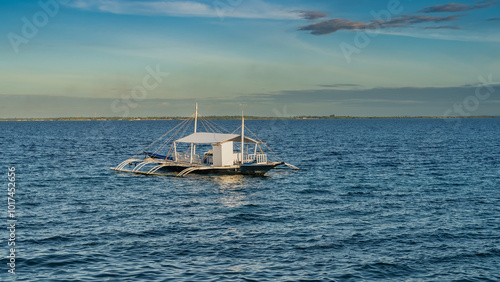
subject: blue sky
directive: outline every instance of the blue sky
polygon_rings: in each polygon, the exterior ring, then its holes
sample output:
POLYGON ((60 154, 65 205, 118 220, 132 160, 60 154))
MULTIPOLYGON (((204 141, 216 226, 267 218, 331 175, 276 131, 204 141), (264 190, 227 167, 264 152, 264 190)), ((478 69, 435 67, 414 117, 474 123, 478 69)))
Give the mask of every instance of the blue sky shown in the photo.
POLYGON ((237 114, 243 108, 247 114, 268 116, 289 115, 413 116, 424 115, 500 115, 500 1, 423 1, 397 0, 379 1, 219 0, 165 1, 70 0, 12 1, 2 1, 0 32, 3 36, 0 45, 0 117, 119 116, 165 116, 190 115, 197 100, 202 114, 237 114))

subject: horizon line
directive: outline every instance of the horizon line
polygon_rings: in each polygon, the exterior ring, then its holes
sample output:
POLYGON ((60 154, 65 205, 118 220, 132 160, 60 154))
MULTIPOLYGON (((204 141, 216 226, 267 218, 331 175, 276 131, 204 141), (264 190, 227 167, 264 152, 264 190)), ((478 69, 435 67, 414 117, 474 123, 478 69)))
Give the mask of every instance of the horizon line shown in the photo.
MULTIPOLYGON (((297 116, 280 117, 258 116, 245 116, 245 119, 269 120, 280 119, 294 119, 298 120, 317 119, 449 119, 472 118, 500 118, 500 116, 496 115, 459 116, 341 116, 331 115, 327 116, 313 115, 301 115, 297 116)), ((0 118, 0 121, 109 121, 118 120, 125 121, 158 120, 183 120, 188 119, 191 117, 175 116, 140 117, 136 117, 56 117, 34 118, 0 118)), ((241 119, 241 116, 225 115, 217 116, 219 115, 212 115, 210 116, 202 116, 206 119, 213 119, 218 120, 222 119, 233 120, 237 120, 241 119)))

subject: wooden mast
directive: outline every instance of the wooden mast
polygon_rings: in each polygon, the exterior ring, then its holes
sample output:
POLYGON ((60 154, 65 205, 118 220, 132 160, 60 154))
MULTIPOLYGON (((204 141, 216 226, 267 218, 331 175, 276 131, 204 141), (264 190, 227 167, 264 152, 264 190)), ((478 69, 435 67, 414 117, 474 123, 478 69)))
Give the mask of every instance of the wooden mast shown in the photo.
POLYGON ((241 135, 241 164, 244 164, 244 121, 243 110, 242 113, 242 118, 241 135))
POLYGON ((198 105, 196 102, 195 107, 195 118, 194 129, 194 133, 198 132, 197 131, 197 123, 198 109, 198 105))

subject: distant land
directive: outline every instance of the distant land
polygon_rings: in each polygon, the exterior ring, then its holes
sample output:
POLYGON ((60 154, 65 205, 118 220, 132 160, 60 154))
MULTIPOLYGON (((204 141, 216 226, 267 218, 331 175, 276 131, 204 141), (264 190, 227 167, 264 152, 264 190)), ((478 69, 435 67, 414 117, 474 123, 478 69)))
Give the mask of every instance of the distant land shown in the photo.
MULTIPOLYGON (((468 118, 500 118, 500 116, 426 116, 395 116, 381 117, 377 116, 371 117, 343 116, 329 115, 331 116, 304 116, 282 117, 273 117, 251 116, 245 116, 245 120, 256 120, 289 119, 305 120, 312 119, 445 119, 468 118)), ((189 117, 61 117, 59 118, 0 118, 0 121, 103 121, 122 120, 129 121, 152 120, 183 120, 189 117)), ((241 116, 203 116, 204 119, 219 120, 224 120, 241 119, 241 116)))

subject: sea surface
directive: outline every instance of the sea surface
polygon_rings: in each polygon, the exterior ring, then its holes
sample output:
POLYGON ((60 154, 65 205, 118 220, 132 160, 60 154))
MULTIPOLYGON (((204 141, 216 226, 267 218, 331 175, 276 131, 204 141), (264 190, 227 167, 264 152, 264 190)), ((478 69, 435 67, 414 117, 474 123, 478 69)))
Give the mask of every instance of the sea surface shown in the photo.
MULTIPOLYGON (((181 121, 84 121, 0 122, 0 169, 3 175, 0 208, 2 215, 0 281, 37 281, 500 281, 500 119, 368 119, 364 120, 248 120, 245 124, 286 161, 299 167, 300 171, 285 169, 272 170, 265 177, 188 175, 184 178, 136 175, 108 170, 136 153, 181 121), (16 275, 8 273, 7 175, 12 165, 16 171, 16 275)), ((216 121, 227 129, 237 129, 240 120, 216 121)))

